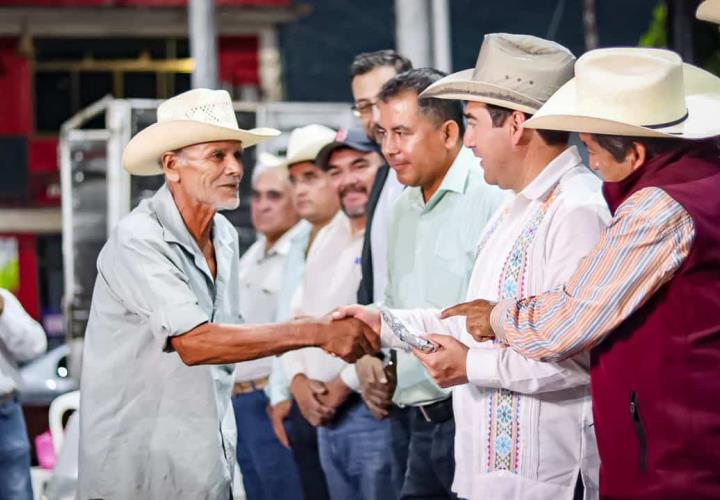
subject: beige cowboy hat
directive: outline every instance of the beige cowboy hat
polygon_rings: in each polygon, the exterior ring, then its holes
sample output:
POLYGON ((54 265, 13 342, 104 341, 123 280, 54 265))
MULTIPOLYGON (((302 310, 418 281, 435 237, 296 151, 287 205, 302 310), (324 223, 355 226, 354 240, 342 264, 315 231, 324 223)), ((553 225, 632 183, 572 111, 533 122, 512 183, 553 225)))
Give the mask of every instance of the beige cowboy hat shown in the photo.
POLYGON ((125 148, 122 157, 122 164, 127 171, 135 175, 154 175, 163 173, 159 158, 165 153, 191 145, 216 141, 240 141, 244 149, 281 134, 278 130, 267 128, 259 128, 244 130, 239 128, 229 93, 223 90, 194 89, 168 99, 159 105, 157 111, 157 122, 142 130, 132 138, 125 148))
POLYGON ((706 0, 700 4, 696 12, 697 19, 714 23, 720 23, 720 0, 706 0))
POLYGON ((334 141, 337 134, 335 130, 319 124, 313 124, 294 129, 290 134, 288 141, 287 152, 285 160, 285 165, 289 166, 301 162, 314 162, 321 149, 328 144, 334 141))
POLYGON ((699 139, 720 135, 720 79, 705 70, 683 63, 679 55, 669 50, 640 48, 609 48, 590 51, 579 58, 575 67, 576 76, 555 93, 534 117, 527 121, 524 126, 532 128, 626 136, 699 139))
POLYGON ((420 96, 481 102, 533 114, 537 111, 552 94, 573 76, 574 55, 566 48, 554 42, 533 36, 501 33, 486 34, 481 46, 475 67, 448 75, 429 86, 420 96))

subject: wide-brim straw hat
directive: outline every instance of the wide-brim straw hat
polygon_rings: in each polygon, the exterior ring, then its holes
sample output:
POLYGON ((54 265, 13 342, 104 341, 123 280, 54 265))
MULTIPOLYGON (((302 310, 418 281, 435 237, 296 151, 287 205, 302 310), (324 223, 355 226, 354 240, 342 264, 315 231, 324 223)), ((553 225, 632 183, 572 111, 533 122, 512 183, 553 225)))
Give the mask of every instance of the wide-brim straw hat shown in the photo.
POLYGON ((700 4, 696 12, 696 17, 700 20, 706 21, 714 23, 720 24, 720 0, 706 0, 700 4))
POLYGON ((157 122, 142 130, 132 138, 125 148, 122 157, 122 164, 127 171, 135 175, 157 175, 163 172, 160 160, 164 153, 196 144, 218 141, 239 141, 244 149, 281 134, 279 130, 268 128, 259 128, 244 130, 239 128, 229 93, 223 90, 193 89, 166 100, 157 107, 157 122))
POLYGON ((538 112, 523 125, 530 128, 625 136, 696 139, 720 136, 720 78, 702 69, 683 63, 679 55, 669 50, 638 48, 609 48, 590 51, 578 59, 575 69, 575 77, 558 90, 538 112))
POLYGON ((328 144, 334 141, 337 134, 335 130, 320 124, 311 124, 306 126, 295 128, 290 134, 288 141, 287 152, 285 160, 285 165, 290 166, 294 164, 305 162, 314 162, 320 150, 328 144))
POLYGON ((451 74, 430 85, 420 96, 481 102, 533 114, 543 105, 552 94, 573 76, 574 55, 566 48, 554 42, 533 36, 500 33, 486 35, 481 46, 475 67, 451 74))

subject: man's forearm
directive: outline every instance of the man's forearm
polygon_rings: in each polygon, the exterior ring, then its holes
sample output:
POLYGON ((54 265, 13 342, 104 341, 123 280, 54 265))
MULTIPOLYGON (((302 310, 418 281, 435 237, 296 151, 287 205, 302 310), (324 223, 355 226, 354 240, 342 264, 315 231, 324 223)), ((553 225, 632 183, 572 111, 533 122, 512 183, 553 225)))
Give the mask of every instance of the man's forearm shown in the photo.
POLYGON ((169 343, 187 365, 235 363, 283 353, 289 350, 318 345, 321 337, 328 325, 320 321, 303 321, 274 324, 248 325, 229 325, 205 323, 182 335, 172 337, 169 343))

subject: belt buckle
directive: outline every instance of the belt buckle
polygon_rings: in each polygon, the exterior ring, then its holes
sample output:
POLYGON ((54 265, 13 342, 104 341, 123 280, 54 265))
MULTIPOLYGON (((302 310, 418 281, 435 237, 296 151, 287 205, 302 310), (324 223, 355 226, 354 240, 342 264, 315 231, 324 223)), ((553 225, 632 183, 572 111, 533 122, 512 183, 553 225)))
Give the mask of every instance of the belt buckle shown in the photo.
POLYGON ((432 423, 432 420, 426 410, 424 406, 418 406, 418 409, 425 420, 426 422, 431 423, 432 423))

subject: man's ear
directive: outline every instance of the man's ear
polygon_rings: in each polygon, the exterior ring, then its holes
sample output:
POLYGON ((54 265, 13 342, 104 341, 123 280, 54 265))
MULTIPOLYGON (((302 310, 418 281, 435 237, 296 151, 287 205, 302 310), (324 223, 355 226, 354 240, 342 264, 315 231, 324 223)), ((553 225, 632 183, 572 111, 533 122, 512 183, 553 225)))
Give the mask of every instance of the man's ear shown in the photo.
POLYGON ((641 143, 637 142, 633 142, 631 147, 626 156, 625 160, 628 164, 633 172, 635 171, 645 164, 647 157, 647 149, 645 145, 641 143))
POLYGON ((162 155, 161 160, 162 167, 165 174, 166 180, 172 182, 178 182, 180 178, 179 171, 181 161, 180 163, 178 156, 175 152, 167 152, 162 155))
POLYGON ((513 145, 517 145, 522 143, 524 139, 526 130, 523 125, 527 120, 526 115, 522 112, 514 110, 507 120, 509 123, 509 131, 511 139, 513 145))
POLYGON ((460 136, 460 129, 458 123, 453 120, 449 120, 444 122, 442 126, 442 130, 444 134, 444 140, 446 148, 451 149, 455 147, 462 139, 460 136))

